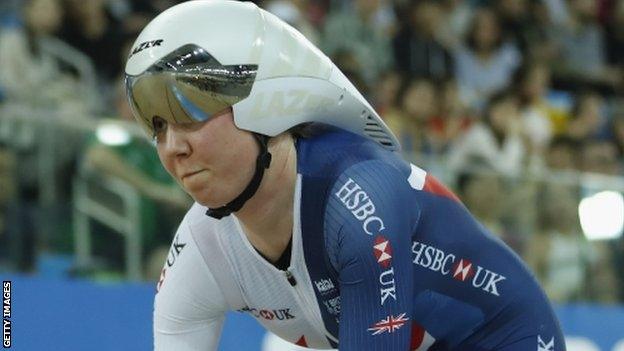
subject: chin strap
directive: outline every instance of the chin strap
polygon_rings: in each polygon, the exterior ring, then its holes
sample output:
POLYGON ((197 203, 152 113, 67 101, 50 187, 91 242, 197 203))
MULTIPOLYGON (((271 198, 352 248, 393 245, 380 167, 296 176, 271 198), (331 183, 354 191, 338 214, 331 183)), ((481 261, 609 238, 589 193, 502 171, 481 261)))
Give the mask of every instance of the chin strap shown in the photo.
POLYGON ((260 147, 260 151, 256 161, 256 167, 254 175, 247 186, 240 195, 230 202, 221 207, 207 210, 206 215, 214 218, 219 219, 229 215, 233 212, 240 210, 246 202, 248 200, 255 194, 259 187, 264 175, 265 169, 268 169, 270 165, 272 157, 267 148, 269 137, 264 135, 253 133, 260 147))

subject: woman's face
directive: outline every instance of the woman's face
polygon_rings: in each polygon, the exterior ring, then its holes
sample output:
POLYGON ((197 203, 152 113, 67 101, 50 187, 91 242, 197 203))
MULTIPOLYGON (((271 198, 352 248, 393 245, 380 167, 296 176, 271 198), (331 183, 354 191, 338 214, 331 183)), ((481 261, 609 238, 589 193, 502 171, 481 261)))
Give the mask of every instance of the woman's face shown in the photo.
POLYGON ((157 150, 161 161, 165 168, 183 188, 197 202, 205 206, 213 208, 222 206, 236 198, 244 189, 252 178, 255 168, 255 161, 259 151, 259 147, 253 135, 249 132, 238 129, 234 124, 232 110, 228 109, 207 121, 183 124, 168 124, 162 119, 156 121, 157 150))

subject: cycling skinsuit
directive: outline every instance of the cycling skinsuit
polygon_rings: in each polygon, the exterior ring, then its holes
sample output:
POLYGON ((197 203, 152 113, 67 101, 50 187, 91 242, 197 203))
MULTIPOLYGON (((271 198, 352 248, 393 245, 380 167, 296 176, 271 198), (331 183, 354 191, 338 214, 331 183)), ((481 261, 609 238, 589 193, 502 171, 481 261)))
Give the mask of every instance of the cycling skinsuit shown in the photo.
POLYGON ((475 220, 455 196, 426 172, 361 136, 335 129, 318 136, 297 140, 298 174, 294 199, 294 222, 290 264, 287 270, 280 270, 265 260, 248 241, 235 215, 216 220, 205 215, 206 209, 196 203, 184 218, 173 241, 158 287, 155 303, 154 322, 156 350, 216 350, 225 312, 230 309, 250 314, 268 330, 293 343, 314 348, 337 348, 348 351, 375 350, 455 350, 554 351, 565 350, 563 336, 550 304, 533 276, 513 252, 475 220), (237 307, 227 302, 233 288, 218 285, 213 267, 226 267, 242 300, 237 307), (211 250, 220 250, 223 263, 207 262, 218 256, 210 254, 211 250))

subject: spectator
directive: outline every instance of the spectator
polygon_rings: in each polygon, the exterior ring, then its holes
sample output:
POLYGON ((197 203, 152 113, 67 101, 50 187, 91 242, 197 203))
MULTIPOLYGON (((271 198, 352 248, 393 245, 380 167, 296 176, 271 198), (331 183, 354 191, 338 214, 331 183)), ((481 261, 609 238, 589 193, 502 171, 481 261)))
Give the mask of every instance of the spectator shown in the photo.
POLYGON ((35 250, 46 246, 67 217, 61 213, 67 206, 68 202, 62 201, 65 188, 71 180, 65 173, 71 171, 77 150, 77 136, 74 130, 56 127, 60 119, 77 124, 79 119, 88 119, 88 115, 84 112, 90 108, 95 89, 82 74, 92 70, 88 59, 55 36, 63 18, 62 8, 57 0, 30 0, 24 2, 21 13, 24 26, 13 26, 0 31, 0 82, 7 97, 4 108, 22 115, 29 113, 32 119, 0 117, 0 138, 8 144, 15 157, 14 172, 20 176, 15 178, 14 191, 16 195, 13 204, 14 211, 12 217, 16 219, 11 227, 11 250, 20 269, 29 270, 33 267, 35 250), (41 170, 47 170, 43 189, 41 170), (43 123, 32 123, 37 116, 43 123), (48 211, 42 216, 43 207, 48 211))
POLYGON ((9 225, 9 211, 11 211, 11 204, 16 201, 15 196, 16 183, 15 180, 15 166, 16 162, 14 153, 10 150, 0 145, 0 242, 4 243, 0 247, 0 267, 4 264, 9 264, 6 260, 10 257, 15 255, 15 253, 11 254, 9 244, 14 242, 14 238, 10 238, 10 233, 15 231, 10 230, 9 225))
POLYGON ((116 21, 122 23, 123 32, 128 33, 134 33, 138 34, 143 27, 154 17, 160 12, 173 5, 171 1, 151 0, 118 0, 114 1, 108 1, 107 5, 111 15, 116 21))
POLYGON ((612 139, 616 146, 618 151, 618 158, 620 162, 624 162, 624 109, 623 109, 615 113, 612 123, 612 127, 611 129, 613 134, 612 139))
POLYGON ((517 208, 523 208, 525 203, 533 199, 534 193, 530 187, 523 187, 510 181, 487 165, 476 161, 470 171, 460 172, 456 179, 456 185, 462 201, 466 206, 491 232, 502 240, 517 253, 522 253, 526 244, 523 235, 517 232, 518 221, 527 220, 521 217, 530 212, 517 213, 517 208), (515 185, 510 187, 510 183, 515 185))
POLYGON ((527 53, 531 41, 540 33, 534 33, 540 29, 533 20, 529 0, 500 0, 491 2, 495 9, 501 21, 503 33, 503 37, 514 42, 523 53, 527 53))
POLYGON ((517 176, 521 173, 525 155, 525 149, 520 134, 520 124, 518 108, 518 99, 508 91, 502 91, 491 98, 483 120, 472 125, 451 147, 448 154, 447 164, 451 170, 458 171, 469 169, 474 163, 484 164, 498 172, 508 176, 517 176))
POLYGON ((624 68, 624 31, 621 29, 624 28, 624 1, 613 1, 613 6, 606 29, 606 35, 607 55, 609 65, 617 66, 621 75, 624 68))
POLYGON ((521 64, 521 56, 514 44, 506 41, 502 34, 499 19, 490 8, 482 8, 476 13, 465 41, 464 45, 458 47, 455 52, 456 77, 459 83, 461 96, 469 106, 478 108, 482 107, 490 96, 509 85, 514 71, 521 64))
POLYGON ((618 175, 621 171, 617 156, 617 147, 611 140, 588 140, 583 144, 581 156, 580 155, 581 170, 585 172, 598 173, 609 175, 618 175))
POLYGON ((504 207, 504 198, 503 200, 504 189, 503 182, 500 176, 490 171, 486 170, 490 167, 484 166, 477 166, 472 171, 460 173, 456 181, 458 191, 462 201, 475 217, 489 230, 496 235, 502 238, 506 238, 505 229, 503 223, 504 207))
POLYGON ((606 132, 605 128, 607 125, 607 119, 604 113, 604 98, 597 93, 593 91, 581 93, 575 100, 575 104, 572 110, 571 118, 567 124, 565 134, 580 142, 593 138, 604 137, 606 132))
POLYGON ((102 83, 111 84, 121 71, 121 66, 118 59, 125 38, 122 25, 107 10, 105 0, 92 0, 88 1, 74 0, 64 0, 66 16, 62 30, 61 37, 71 45, 87 55, 98 69, 98 74, 102 83))
POLYGON ((376 26, 376 15, 380 9, 380 0, 354 0, 353 9, 330 13, 324 26, 322 42, 322 49, 328 56, 335 57, 338 52, 346 52, 351 54, 359 68, 366 85, 370 86, 375 83, 381 73, 387 70, 392 65, 392 59, 389 40, 386 32, 386 28, 382 26, 376 26))
POLYGON ((596 253, 580 231, 576 208, 578 195, 568 187, 563 185, 555 186, 551 185, 544 187, 540 193, 542 198, 536 202, 539 206, 538 217, 538 228, 537 232, 530 242, 525 258, 527 262, 536 274, 549 297, 555 302, 562 303, 580 300, 586 298, 588 293, 585 288, 593 265, 595 265, 598 258, 596 253))
POLYGON ((557 110, 551 105, 546 98, 550 88, 550 71, 547 65, 535 62, 525 64, 515 73, 514 80, 521 105, 520 110, 524 133, 528 141, 529 154, 541 157, 552 137, 553 133, 553 123, 559 115, 557 110))
POLYGON ((396 109, 397 97, 402 84, 400 75, 395 71, 388 71, 381 75, 375 91, 374 104, 375 108, 382 117, 389 111, 392 111, 396 109))
POLYGON ((576 158, 580 148, 578 142, 572 138, 565 136, 555 136, 550 142, 545 157, 546 165, 550 170, 559 171, 572 171, 577 170, 578 166, 576 158))
POLYGON ((591 0, 569 0, 567 12, 561 16, 564 20, 557 23, 555 35, 559 48, 559 63, 556 67, 555 86, 563 89, 574 90, 592 88, 607 91, 612 93, 615 88, 622 83, 621 72, 608 64, 605 32, 598 22, 598 12, 597 1, 591 0))
POLYGON ((543 62, 552 67, 557 64, 558 49, 553 30, 553 20, 546 1, 534 1, 530 0, 531 21, 531 25, 528 31, 524 32, 524 36, 525 41, 522 50, 526 59, 533 61, 543 62))
POLYGON ((454 80, 449 80, 441 85, 438 93, 440 102, 439 112, 430 121, 427 132, 431 142, 435 155, 441 155, 446 153, 453 142, 470 127, 472 120, 467 108, 460 99, 457 85, 454 80))
POLYGON ((58 0, 30 0, 24 3, 22 14, 24 27, 18 27, 4 28, 0 33, 0 83, 8 100, 14 103, 23 103, 27 105, 36 105, 57 108, 71 104, 81 105, 80 98, 84 96, 81 91, 82 87, 75 77, 64 70, 69 62, 58 55, 59 51, 70 55, 79 56, 76 51, 55 37, 64 17, 63 10, 58 0))
POLYGON ((424 79, 417 79, 407 82, 399 96, 400 105, 398 110, 390 111, 385 115, 385 121, 397 136, 401 142, 404 152, 417 154, 419 155, 431 152, 430 136, 427 129, 431 119, 436 115, 438 108, 436 103, 437 99, 435 86, 431 81, 424 79))
POLYGON ((442 19, 441 8, 437 1, 431 0, 414 2, 410 9, 410 18, 404 27, 400 29, 392 41, 396 66, 399 71, 412 78, 426 78, 438 81, 450 78, 452 74, 452 58, 450 53, 442 44, 436 36, 442 19))
POLYGON ((444 0, 439 2, 442 10, 442 16, 441 23, 445 25, 439 25, 437 29, 441 40, 448 48, 456 47, 460 44, 461 39, 465 37, 470 25, 470 23, 474 15, 474 9, 470 2, 471 1, 459 0, 444 0))

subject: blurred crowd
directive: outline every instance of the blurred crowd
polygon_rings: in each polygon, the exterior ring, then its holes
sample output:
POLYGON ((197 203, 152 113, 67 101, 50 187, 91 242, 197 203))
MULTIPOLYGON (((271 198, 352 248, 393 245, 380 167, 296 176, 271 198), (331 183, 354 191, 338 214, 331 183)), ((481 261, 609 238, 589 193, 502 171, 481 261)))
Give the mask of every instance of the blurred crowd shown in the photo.
MULTIPOLYGON (((580 226, 577 207, 579 201, 589 190, 578 182, 557 181, 582 172, 622 178, 624 169, 624 0, 268 0, 255 2, 297 28, 328 55, 370 101, 401 141, 405 155, 450 183, 470 210, 527 261, 555 302, 587 300, 606 302, 624 302, 624 254, 624 240, 587 241, 580 226)), ((0 5, 0 106, 21 105, 87 119, 111 118, 132 120, 123 92, 123 65, 134 39, 150 19, 179 0, 4 0, 0 5)), ((135 187, 143 198, 145 261, 155 256, 157 273, 176 223, 190 202, 165 173, 149 143, 139 138, 121 146, 104 145, 93 133, 86 136, 69 135, 62 141, 79 149, 63 159, 60 198, 71 202, 71 177, 74 173, 116 177, 135 187)), ((41 215, 39 187, 28 161, 39 138, 19 129, 19 122, 4 127, 0 118, 0 243, 7 238, 18 244, 0 246, 0 257, 13 257, 0 264, 14 264, 17 269, 33 269, 28 247, 70 251, 71 245, 54 236, 42 239, 31 233, 41 215)), ((56 216, 71 214, 70 205, 53 210, 56 216)), ((114 247, 105 233, 99 240, 114 247)), ((70 225, 56 222, 62 232, 70 225)), ((102 255, 115 255, 103 248, 102 255)))

